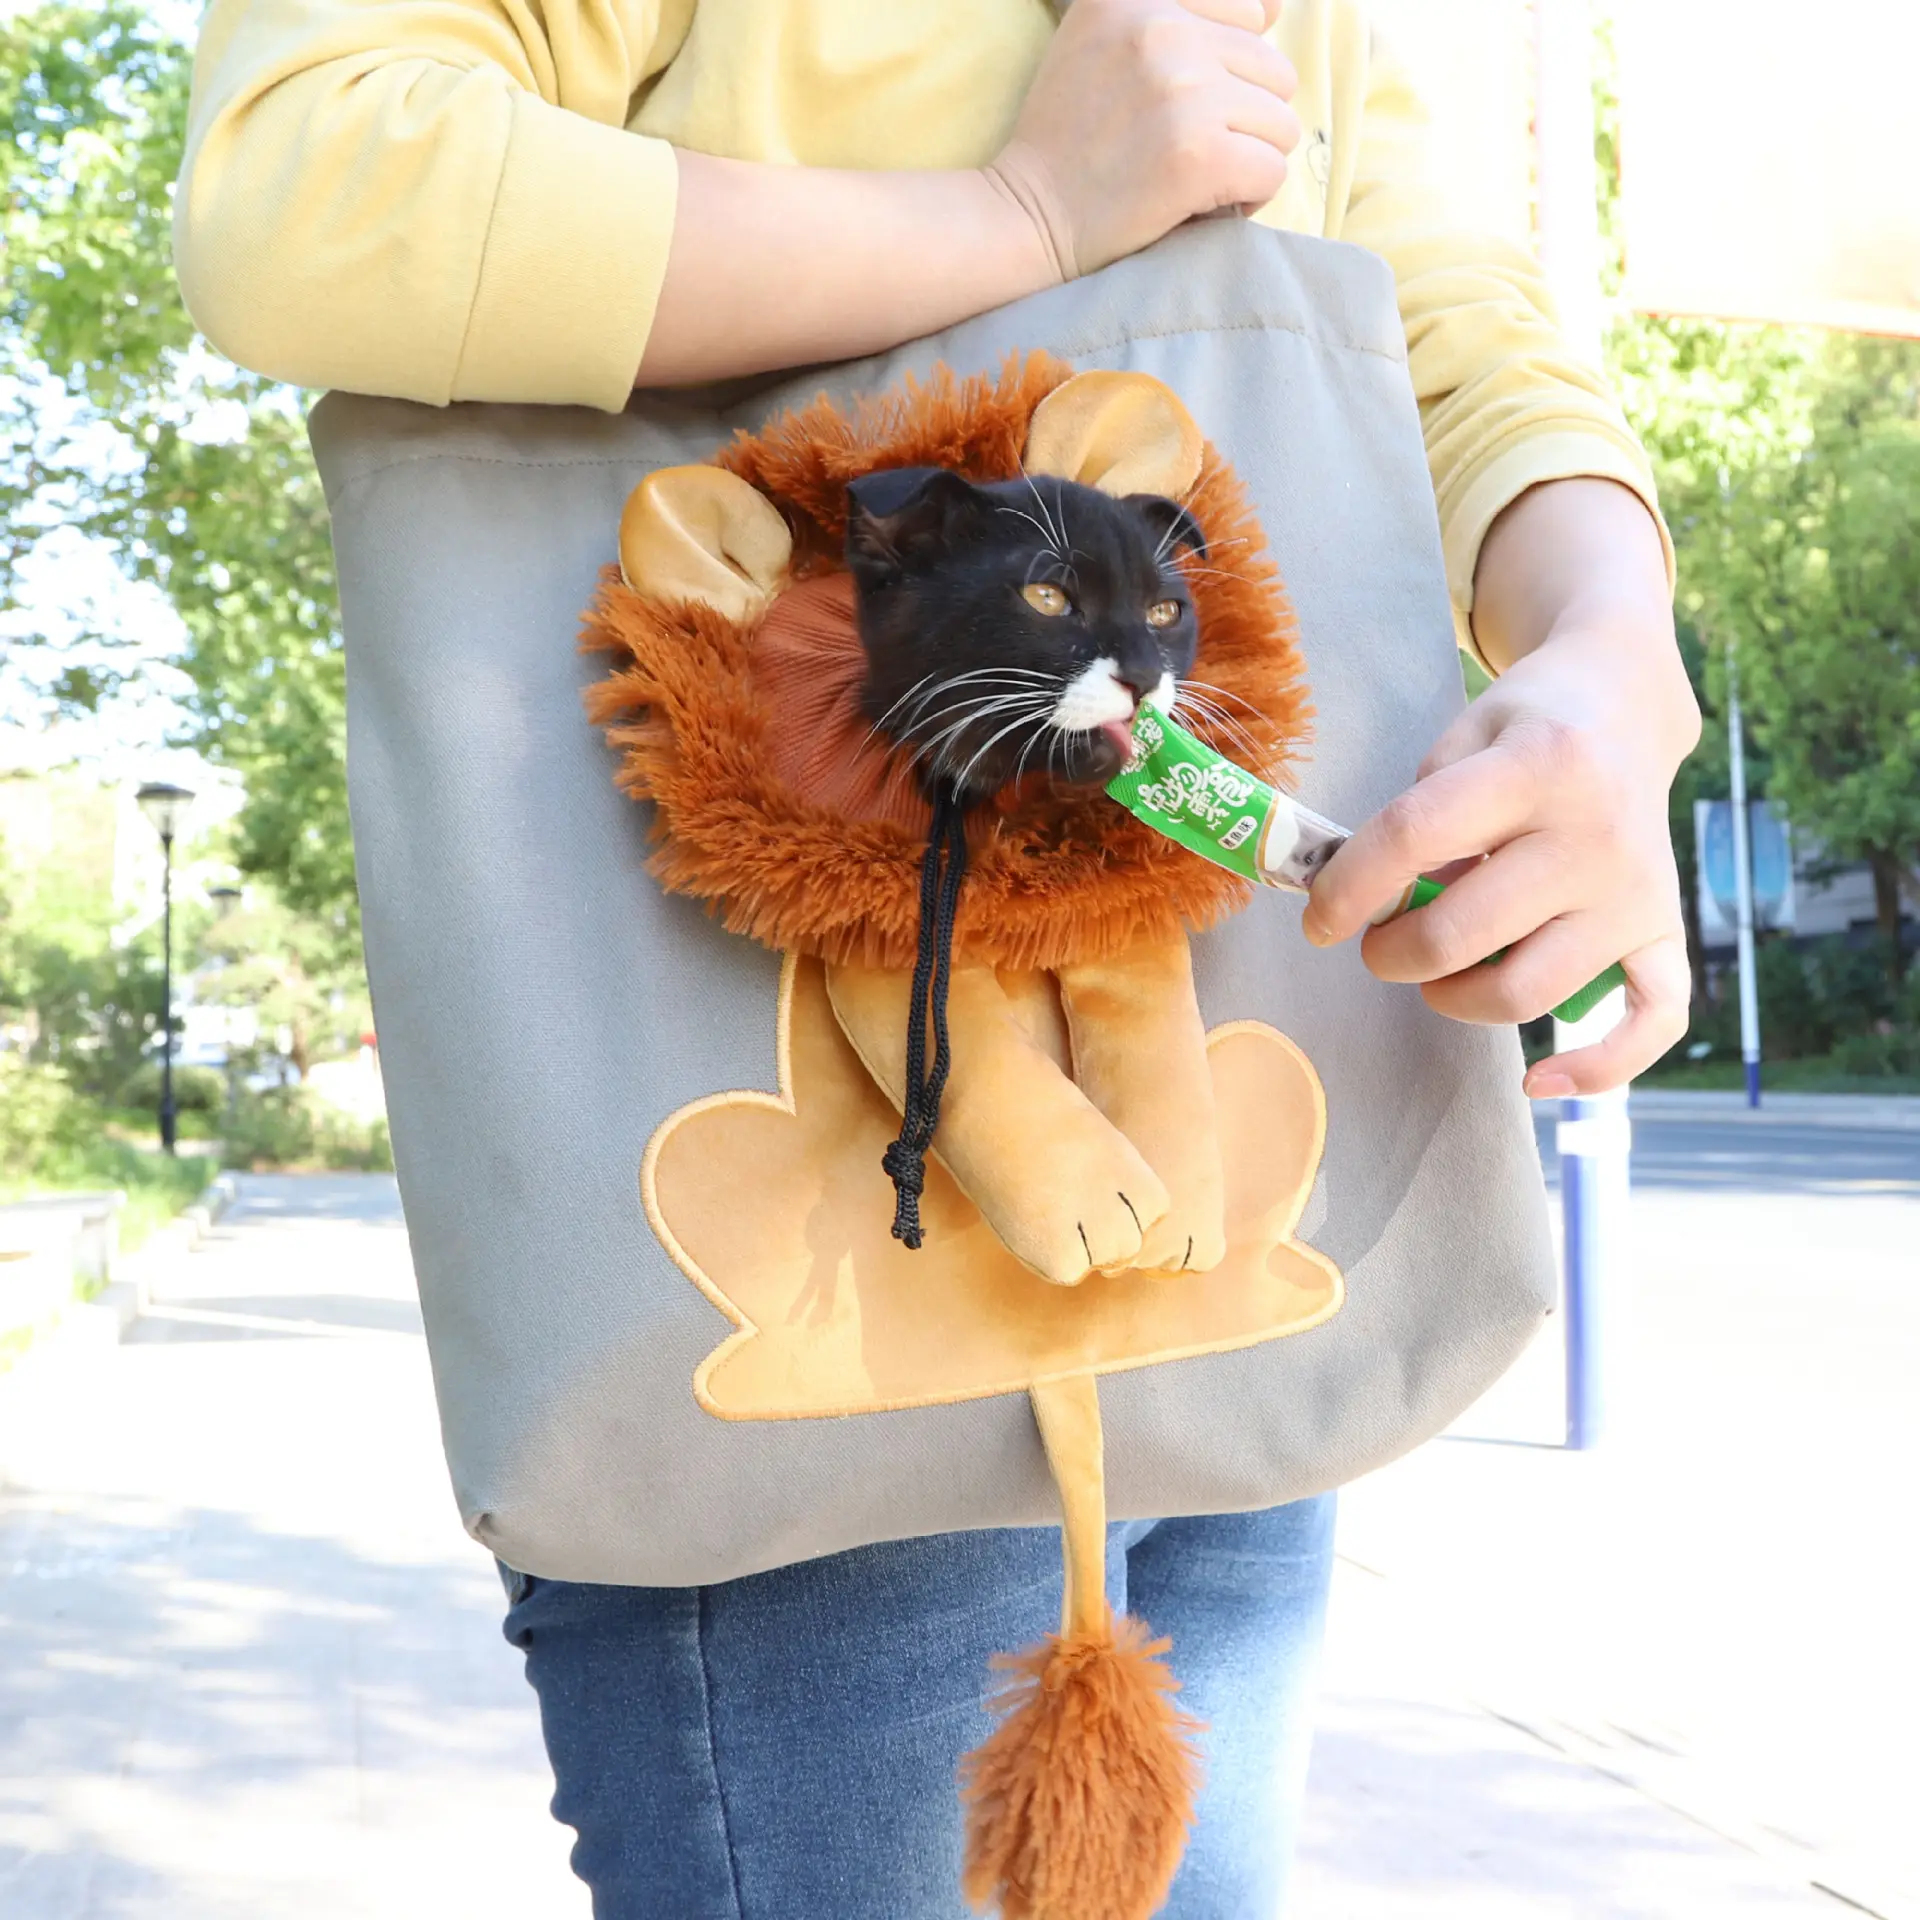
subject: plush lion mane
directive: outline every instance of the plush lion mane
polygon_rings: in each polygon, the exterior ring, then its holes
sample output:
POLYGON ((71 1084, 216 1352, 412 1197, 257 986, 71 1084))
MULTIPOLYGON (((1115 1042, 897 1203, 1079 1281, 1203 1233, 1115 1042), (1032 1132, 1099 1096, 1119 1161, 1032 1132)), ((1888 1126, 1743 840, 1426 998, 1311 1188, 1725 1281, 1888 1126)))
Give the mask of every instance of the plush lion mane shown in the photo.
MULTIPOLYGON (((775 772, 766 702, 759 697, 751 662, 763 616, 738 622, 700 604, 650 600, 609 569, 585 619, 582 646, 617 663, 587 694, 588 713, 620 755, 619 787, 654 806, 652 869, 667 889, 703 900, 729 929, 775 949, 880 967, 910 967, 915 954, 925 828, 922 820, 850 819, 810 801, 775 772)), ((1249 885, 1158 834, 1100 793, 1056 794, 1032 779, 977 809, 969 825, 970 864, 957 919, 954 958, 960 964, 1049 969, 1106 958, 1139 940, 1212 925, 1247 902, 1249 885)), ((1018 477, 1033 411, 1073 370, 1049 355, 1010 359, 999 376, 958 380, 947 370, 844 410, 824 398, 728 445, 715 460, 769 496, 793 531, 792 581, 843 571, 847 482, 877 468, 944 465, 982 483, 1018 477)), ((1209 539, 1209 557, 1184 561, 1200 636, 1194 674, 1230 721, 1193 729, 1240 764, 1281 782, 1311 720, 1291 608, 1240 482, 1210 444, 1187 504, 1209 539)))

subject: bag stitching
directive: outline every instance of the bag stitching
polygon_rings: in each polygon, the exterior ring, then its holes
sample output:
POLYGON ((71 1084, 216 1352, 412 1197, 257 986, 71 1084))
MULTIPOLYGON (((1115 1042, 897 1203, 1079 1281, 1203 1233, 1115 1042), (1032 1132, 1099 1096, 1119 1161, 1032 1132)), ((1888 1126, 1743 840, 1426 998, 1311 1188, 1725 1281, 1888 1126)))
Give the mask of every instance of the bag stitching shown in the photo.
MULTIPOLYGON (((1382 360, 1393 365, 1406 365, 1406 353, 1344 340, 1329 340, 1307 328, 1278 323, 1222 323, 1202 326, 1131 330, 1057 349, 1064 358, 1081 357, 1144 341, 1210 337, 1215 335, 1282 333, 1342 352, 1382 360)), ((391 471, 429 462, 516 467, 530 470, 632 466, 638 463, 631 454, 605 457, 572 456, 534 457, 433 450, 395 455, 381 463, 341 479, 337 496, 343 504, 350 491, 391 471)))

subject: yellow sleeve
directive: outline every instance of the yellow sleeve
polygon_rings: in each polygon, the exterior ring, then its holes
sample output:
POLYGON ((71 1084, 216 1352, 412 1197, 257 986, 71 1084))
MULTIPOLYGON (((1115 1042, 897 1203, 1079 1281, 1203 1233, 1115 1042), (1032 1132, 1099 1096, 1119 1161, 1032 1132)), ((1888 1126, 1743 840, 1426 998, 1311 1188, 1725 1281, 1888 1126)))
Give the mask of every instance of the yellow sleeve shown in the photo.
POLYGON ((1365 40, 1351 49, 1349 71, 1365 75, 1359 94, 1362 122, 1340 223, 1330 233, 1383 255, 1394 271, 1440 519, 1448 578, 1461 647, 1478 661, 1469 623, 1475 569, 1483 539, 1501 510, 1536 483, 1591 475, 1621 482, 1643 499, 1658 526, 1673 579, 1673 544, 1660 511, 1652 466, 1599 371, 1577 354, 1560 333, 1550 293, 1531 251, 1513 239, 1463 226, 1434 184, 1445 179, 1444 158, 1426 144, 1426 113, 1403 67, 1355 10, 1348 29, 1365 40))
POLYGON ((197 51, 186 155, 175 207, 175 258, 186 303, 204 333, 236 362, 304 387, 345 389, 424 401, 494 400, 624 406, 652 321, 671 236, 678 176, 670 146, 623 131, 632 95, 647 74, 660 0, 212 0, 197 51))

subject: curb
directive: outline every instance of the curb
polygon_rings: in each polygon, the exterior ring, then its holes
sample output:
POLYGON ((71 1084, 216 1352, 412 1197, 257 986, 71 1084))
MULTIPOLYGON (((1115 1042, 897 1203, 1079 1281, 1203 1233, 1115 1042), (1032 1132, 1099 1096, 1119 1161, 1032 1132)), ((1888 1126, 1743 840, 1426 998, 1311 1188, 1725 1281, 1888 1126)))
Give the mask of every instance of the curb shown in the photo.
POLYGON ((140 1250, 114 1265, 114 1277, 95 1295, 69 1309, 63 1320, 77 1322, 96 1338, 117 1343, 149 1308, 153 1283, 160 1273, 200 1246, 238 1196, 238 1178, 228 1171, 217 1175, 191 1205, 155 1233, 140 1250))

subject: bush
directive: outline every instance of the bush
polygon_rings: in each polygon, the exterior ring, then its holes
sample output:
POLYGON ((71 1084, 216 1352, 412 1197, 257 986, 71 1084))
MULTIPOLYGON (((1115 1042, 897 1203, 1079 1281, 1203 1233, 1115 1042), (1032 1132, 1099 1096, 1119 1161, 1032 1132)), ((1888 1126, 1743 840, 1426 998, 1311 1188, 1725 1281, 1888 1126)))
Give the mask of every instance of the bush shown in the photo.
POLYGON ((331 1170, 391 1171, 393 1162, 385 1120, 363 1123, 318 1100, 303 1088, 294 1087, 241 1092, 222 1130, 225 1162, 243 1168, 323 1168, 331 1170))
POLYGON ((37 1176, 45 1162, 76 1150, 90 1132, 88 1112, 60 1069, 30 1063, 16 1053, 0 1051, 0 1181, 24 1182, 37 1176))
MULTIPOLYGON (((1772 1060, 1817 1059, 1833 1055, 1850 1037, 1872 1039, 1885 1025, 1920 1026, 1920 969, 1912 970, 1898 1001, 1891 986, 1883 942, 1855 946, 1836 934, 1799 947, 1787 938, 1763 938, 1756 947, 1755 966, 1764 1055, 1772 1060)), ((1688 1045, 1708 1042, 1715 1058, 1733 1059, 1739 1056, 1739 993, 1736 973, 1730 965, 1718 977, 1718 1001, 1694 1000, 1688 1035, 1672 1059, 1685 1059, 1688 1045)))
MULTIPOLYGON (((227 1102, 227 1082, 220 1071, 206 1066, 175 1066, 173 1073, 175 1107, 180 1112, 219 1113, 227 1102)), ((117 1107, 153 1114, 158 1110, 161 1094, 161 1069, 158 1063, 148 1063, 126 1078, 117 1091, 114 1102, 117 1107)))
POLYGON ((1834 1051, 1834 1065, 1846 1074, 1866 1078, 1920 1077, 1920 1028, 1909 1027, 1849 1036, 1841 1041, 1834 1051))
MULTIPOLYGON (((1809 964, 1810 956, 1785 940, 1769 940, 1756 948, 1755 977, 1761 1013, 1763 1043, 1770 1058, 1813 1058, 1829 1051, 1836 1035, 1836 1011, 1822 993, 1818 967, 1809 964)), ((1737 979, 1732 994, 1737 1032, 1737 979)))

